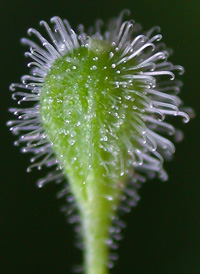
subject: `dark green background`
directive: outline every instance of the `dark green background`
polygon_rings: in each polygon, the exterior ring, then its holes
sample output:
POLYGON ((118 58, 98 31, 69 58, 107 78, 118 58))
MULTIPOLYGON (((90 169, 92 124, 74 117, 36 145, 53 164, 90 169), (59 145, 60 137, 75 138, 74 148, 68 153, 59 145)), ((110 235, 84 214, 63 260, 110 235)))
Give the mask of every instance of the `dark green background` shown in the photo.
POLYGON ((120 274, 133 273, 186 274, 190 273, 195 274, 200 273, 200 186, 199 173, 200 169, 199 140, 200 127, 199 118, 200 89, 199 85, 200 65, 199 53, 200 37, 200 0, 155 0, 91 1, 49 1, 45 0, 25 1, 8 1, 2 0, 0 4, 0 43, 1 49, 0 53, 1 131, 1 147, 0 220, 0 257, 2 261, 0 265, 0 274, 10 274, 54 273, 58 274, 71 273, 71 266, 81 260, 80 252, 73 245, 73 239, 74 235, 72 225, 66 224, 63 214, 58 211, 64 201, 55 199, 56 193, 60 187, 51 184, 42 189, 36 189, 35 182, 44 171, 40 173, 35 171, 30 174, 25 173, 29 162, 29 155, 22 155, 17 148, 12 145, 14 138, 5 126, 6 121, 11 118, 6 109, 14 104, 10 98, 11 92, 7 89, 10 83, 19 81, 21 76, 28 71, 25 66, 27 61, 23 56, 24 49, 19 42, 20 38, 26 35, 26 30, 30 27, 38 28, 38 22, 42 19, 49 21, 50 17, 57 15, 70 21, 71 25, 75 28, 77 24, 82 23, 88 27, 98 18, 106 20, 113 16, 118 15, 123 8, 129 8, 135 20, 141 22, 146 30, 155 25, 160 25, 165 43, 174 49, 175 53, 171 60, 185 67, 186 72, 183 77, 184 85, 181 96, 187 105, 191 106, 195 109, 197 117, 187 125, 183 125, 179 119, 175 122, 185 133, 185 140, 178 145, 173 162, 165 164, 169 177, 168 182, 163 183, 158 180, 148 181, 141 190, 141 202, 131 213, 123 218, 127 224, 127 228, 123 232, 125 238, 120 244, 119 254, 120 258, 112 272, 120 274))

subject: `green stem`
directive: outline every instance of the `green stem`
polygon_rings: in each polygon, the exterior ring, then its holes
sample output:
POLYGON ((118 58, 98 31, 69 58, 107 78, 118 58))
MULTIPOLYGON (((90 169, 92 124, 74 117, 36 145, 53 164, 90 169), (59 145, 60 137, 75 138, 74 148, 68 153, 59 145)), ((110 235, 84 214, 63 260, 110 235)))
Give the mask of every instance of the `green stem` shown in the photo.
POLYGON ((109 247, 106 242, 109 236, 110 219, 106 218, 99 217, 102 210, 98 211, 96 207, 91 207, 84 213, 83 220, 83 234, 85 249, 84 260, 84 264, 85 274, 108 274, 108 268, 107 264, 109 259, 109 247))
POLYGON ((84 188, 80 192, 80 181, 76 179, 76 183, 72 184, 72 188, 77 200, 77 205, 78 203, 80 213, 82 229, 82 236, 84 247, 84 264, 85 274, 109 274, 108 265, 110 252, 109 247, 110 228, 112 224, 112 218, 116 214, 115 210, 118 204, 121 191, 121 187, 119 187, 117 183, 102 176, 101 172, 98 173, 91 171, 88 175, 85 181, 84 188), (79 188, 79 192, 77 191, 79 188))

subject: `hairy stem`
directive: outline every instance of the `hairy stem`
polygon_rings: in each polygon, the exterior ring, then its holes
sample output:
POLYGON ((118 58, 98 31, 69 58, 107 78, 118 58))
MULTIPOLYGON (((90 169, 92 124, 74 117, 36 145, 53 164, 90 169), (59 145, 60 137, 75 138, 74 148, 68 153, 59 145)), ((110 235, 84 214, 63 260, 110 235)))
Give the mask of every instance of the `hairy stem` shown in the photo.
POLYGON ((109 217, 101 215, 102 209, 97 210, 96 205, 95 207, 91 205, 91 206, 84 214, 82 226, 83 228, 83 234, 85 249, 84 260, 84 264, 85 274, 109 274, 108 270, 109 250, 108 242, 110 222, 109 217))
POLYGON ((85 179, 84 189, 77 195, 76 187, 80 183, 72 184, 72 188, 76 198, 80 213, 81 218, 82 232, 82 236, 84 248, 84 268, 85 274, 109 274, 108 268, 109 258, 110 251, 109 250, 111 240, 110 237, 110 230, 112 223, 112 221, 116 213, 116 209, 118 206, 122 189, 121 184, 117 184, 115 181, 115 188, 113 181, 100 175, 100 172, 97 177, 97 173, 91 170, 88 174, 86 181, 85 179))

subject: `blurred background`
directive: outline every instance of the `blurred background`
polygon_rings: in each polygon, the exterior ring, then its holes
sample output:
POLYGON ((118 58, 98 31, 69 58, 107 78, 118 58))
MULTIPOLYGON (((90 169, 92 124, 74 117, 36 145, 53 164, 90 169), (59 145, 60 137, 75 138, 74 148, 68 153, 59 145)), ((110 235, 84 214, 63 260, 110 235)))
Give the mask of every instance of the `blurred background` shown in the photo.
POLYGON ((200 182, 199 178, 200 162, 200 147, 199 143, 200 123, 199 116, 200 94, 199 80, 200 48, 200 0, 154 0, 110 1, 100 0, 92 1, 82 0, 38 1, 2 0, 0 4, 0 38, 0 69, 1 73, 0 88, 2 96, 0 101, 1 143, 0 221, 0 274, 31 274, 54 273, 59 274, 72 273, 72 265, 81 262, 81 252, 74 247, 74 234, 73 227, 67 223, 60 209, 65 200, 56 200, 56 194, 61 187, 52 183, 41 189, 35 186, 36 181, 46 171, 26 173, 26 169, 29 163, 29 155, 23 155, 19 152, 19 148, 13 146, 14 138, 5 125, 6 121, 12 118, 6 109, 15 105, 11 98, 11 93, 8 89, 11 82, 19 82, 21 76, 28 73, 26 66, 27 60, 23 56, 25 49, 20 44, 20 38, 26 36, 26 32, 29 27, 34 27, 40 31, 39 22, 42 18, 48 22, 51 17, 55 15, 68 19, 74 29, 81 22, 88 28, 97 18, 101 18, 105 21, 111 17, 118 15, 122 9, 127 8, 131 10, 131 16, 138 22, 142 24, 145 30, 157 25, 161 27, 164 42, 170 47, 174 49, 174 54, 171 59, 175 64, 180 64, 185 67, 186 72, 182 78, 184 85, 181 96, 186 105, 194 107, 196 114, 196 118, 186 125, 182 123, 180 118, 175 124, 184 131, 185 139, 176 146, 176 151, 173 162, 166 163, 165 167, 169 175, 169 180, 164 183, 156 179, 145 183, 140 192, 141 200, 136 208, 130 214, 123 217, 127 225, 123 233, 124 237, 118 251, 119 259, 111 273, 125 274, 134 273, 141 274, 145 273, 166 274, 196 274, 200 273, 200 182))

